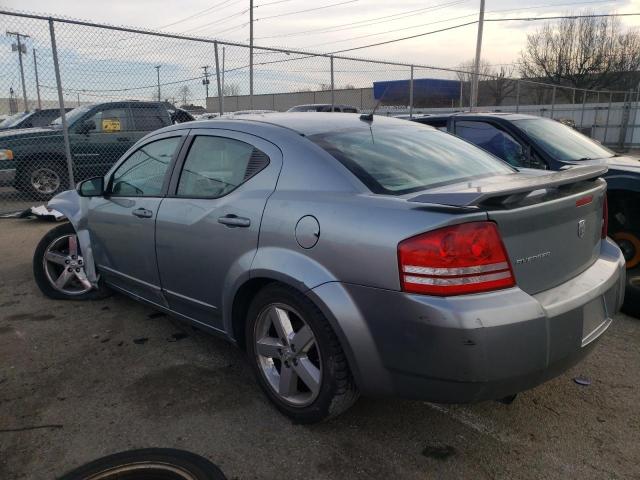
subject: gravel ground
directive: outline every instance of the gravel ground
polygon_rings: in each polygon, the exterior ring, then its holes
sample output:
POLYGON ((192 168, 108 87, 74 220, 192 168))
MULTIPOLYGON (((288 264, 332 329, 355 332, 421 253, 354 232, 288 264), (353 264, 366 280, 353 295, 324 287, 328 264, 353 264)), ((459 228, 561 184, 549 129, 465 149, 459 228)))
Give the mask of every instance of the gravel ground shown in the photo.
POLYGON ((307 479, 544 478, 640 478, 640 321, 620 314, 591 356, 570 372, 544 385, 520 395, 512 405, 487 402, 470 406, 448 406, 394 399, 361 399, 350 411, 329 423, 313 426, 294 425, 271 407, 258 389, 241 352, 221 340, 196 331, 119 295, 96 302, 68 302, 47 300, 38 292, 31 275, 31 255, 38 240, 53 225, 32 220, 0 220, 0 241, 4 258, 0 266, 0 479, 50 479, 92 459, 126 449, 149 447, 175 447, 201 454, 220 466, 230 479, 307 479), (572 382, 576 375, 586 375, 593 383, 585 388, 572 382))

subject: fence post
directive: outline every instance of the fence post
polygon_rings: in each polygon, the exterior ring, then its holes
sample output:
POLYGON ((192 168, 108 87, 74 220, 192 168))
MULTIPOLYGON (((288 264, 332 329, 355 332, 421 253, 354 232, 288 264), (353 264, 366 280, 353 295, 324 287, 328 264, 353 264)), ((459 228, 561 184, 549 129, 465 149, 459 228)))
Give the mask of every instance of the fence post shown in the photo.
POLYGON ((520 112, 519 111, 520 103, 520 95, 521 89, 520 91, 521 85, 519 78, 517 81, 516 79, 516 113, 520 112))
POLYGON ((622 150, 624 148, 629 121, 633 90, 628 91, 630 92, 625 92, 621 123, 618 142, 618 148, 622 150))
POLYGON ((214 41, 215 64, 216 66, 216 80, 217 86, 219 113, 221 117, 224 113, 224 94, 223 90, 221 86, 220 69, 218 49, 218 42, 214 41))
POLYGON ((410 119, 414 118, 413 117, 414 92, 414 67, 415 66, 411 65, 410 74, 409 98, 409 111, 410 119))
POLYGON ((611 109, 612 109, 613 92, 610 92, 609 98, 609 102, 607 111, 606 122, 603 139, 603 144, 606 144, 610 118, 611 109))
POLYGON ((585 89, 583 92, 583 99, 581 117, 580 124, 580 128, 583 128, 584 126, 584 117, 586 102, 586 98, 587 92, 585 89))
POLYGON ((554 118, 555 105, 556 99, 556 94, 557 88, 554 84, 552 92, 552 101, 550 114, 550 118, 554 118))
POLYGON ((334 57, 330 55, 330 73, 331 101, 331 112, 334 112, 335 98, 334 71, 334 57))
POLYGON ((50 17, 49 22, 50 37, 56 82, 60 112, 62 123, 63 136, 69 183, 69 188, 73 189, 75 185, 72 159, 71 155, 68 128, 62 88, 58 57, 55 35, 54 22, 50 17))

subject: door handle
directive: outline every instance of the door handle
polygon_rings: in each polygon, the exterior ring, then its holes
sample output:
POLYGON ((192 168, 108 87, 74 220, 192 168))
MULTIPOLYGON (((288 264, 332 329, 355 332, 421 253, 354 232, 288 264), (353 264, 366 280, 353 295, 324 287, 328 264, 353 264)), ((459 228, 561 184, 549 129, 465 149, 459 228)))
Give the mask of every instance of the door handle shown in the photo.
POLYGON ((132 211, 132 215, 133 215, 140 218, 151 218, 153 213, 152 211, 144 208, 139 208, 137 209, 132 211))
POLYGON ((229 227, 249 227, 251 223, 250 218, 240 217, 234 214, 230 214, 225 216, 218 218, 218 222, 229 227))

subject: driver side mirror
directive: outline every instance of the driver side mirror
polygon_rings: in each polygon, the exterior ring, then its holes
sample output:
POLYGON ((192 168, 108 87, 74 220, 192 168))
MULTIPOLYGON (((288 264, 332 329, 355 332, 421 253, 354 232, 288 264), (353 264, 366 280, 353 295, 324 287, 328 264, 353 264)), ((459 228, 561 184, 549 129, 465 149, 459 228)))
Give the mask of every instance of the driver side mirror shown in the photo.
POLYGON ((83 181, 79 183, 76 189, 79 195, 83 197, 95 197, 104 195, 104 177, 95 177, 83 181))
POLYGON ((87 134, 91 131, 96 129, 95 121, 91 120, 86 120, 82 124, 81 123, 77 129, 77 133, 80 134, 87 134))

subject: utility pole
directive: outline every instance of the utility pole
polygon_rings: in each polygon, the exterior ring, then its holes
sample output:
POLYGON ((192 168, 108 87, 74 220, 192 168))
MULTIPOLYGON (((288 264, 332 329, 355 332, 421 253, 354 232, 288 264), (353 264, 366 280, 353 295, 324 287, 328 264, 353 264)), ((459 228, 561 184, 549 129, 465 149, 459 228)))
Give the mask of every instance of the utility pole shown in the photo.
POLYGON ((158 102, 162 101, 161 100, 160 80, 160 71, 161 65, 158 65, 154 67, 157 71, 157 92, 158 102))
POLYGON ((41 101, 39 83, 38 72, 37 63, 36 50, 37 49, 33 48, 33 57, 35 73, 36 90, 37 94, 38 108, 40 111, 42 108, 41 101))
POLYGON ((22 55, 27 53, 26 46, 23 45, 21 39, 24 38, 30 38, 29 35, 22 34, 17 32, 11 32, 7 31, 6 34, 9 36, 15 36, 17 40, 17 44, 12 44, 12 51, 18 51, 22 88, 23 93, 24 111, 28 111, 28 103, 25 82, 24 71, 23 64, 22 55))
POLYGON ((80 101, 80 94, 78 91, 77 96, 77 106, 79 107, 81 102, 80 101))
POLYGON ((478 26, 476 52, 474 66, 474 72, 472 82, 470 106, 470 110, 473 111, 477 105, 478 101, 478 94, 479 78, 481 55, 483 28, 485 8, 485 0, 480 0, 480 8, 478 26))
POLYGON ((205 92, 206 90, 205 99, 205 106, 206 104, 206 100, 209 96, 209 83, 210 85, 208 70, 209 66, 203 66, 201 67, 204 71, 204 78, 202 81, 203 85, 205 85, 205 92))
POLYGON ((222 63, 221 82, 222 91, 224 94, 224 90, 225 70, 225 48, 223 45, 222 52, 222 63))
POLYGON ((253 0, 250 0, 250 6, 249 10, 250 14, 250 65, 250 100, 250 109, 253 109, 254 80, 253 61, 253 54, 254 36, 253 25, 254 21, 253 14, 253 0))

